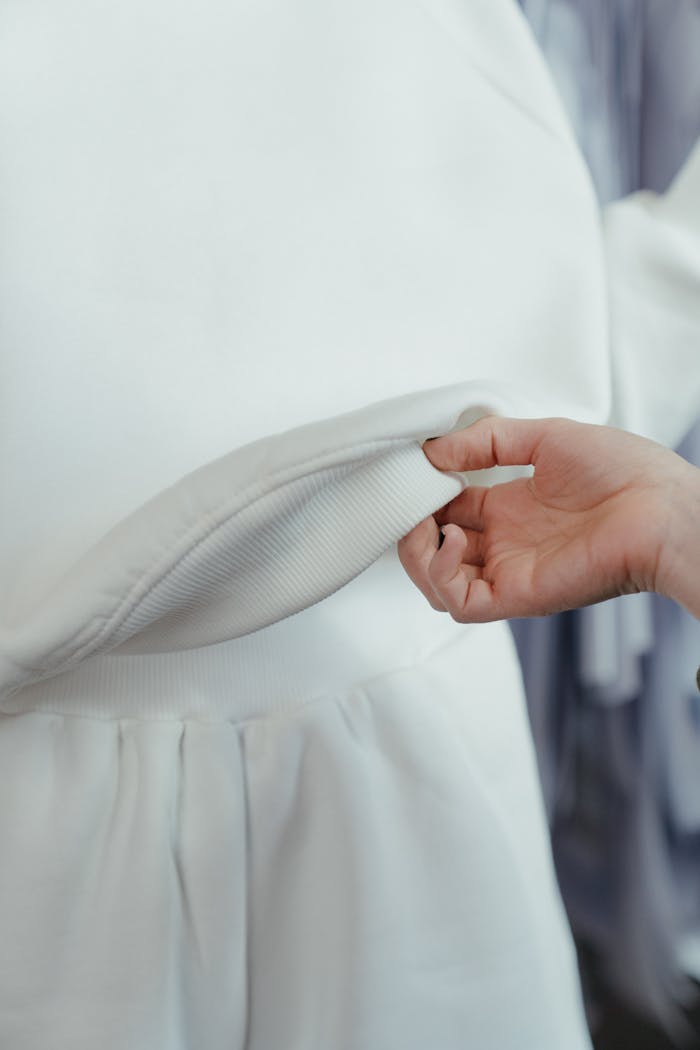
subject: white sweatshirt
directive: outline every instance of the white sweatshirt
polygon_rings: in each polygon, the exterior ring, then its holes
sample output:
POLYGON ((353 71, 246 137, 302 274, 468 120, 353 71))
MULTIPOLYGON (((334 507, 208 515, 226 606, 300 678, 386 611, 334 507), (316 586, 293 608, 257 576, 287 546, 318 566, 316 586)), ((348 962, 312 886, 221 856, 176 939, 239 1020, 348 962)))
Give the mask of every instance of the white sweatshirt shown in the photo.
MULTIPOLYGON (((4 7, 0 19, 0 129, 2 149, 0 520, 0 756, 9 787, 0 806, 0 834, 18 844, 0 883, 0 972, 12 972, 3 1042, 39 1050, 50 1031, 56 1048, 160 1046, 375 1050, 442 1048, 573 1050, 586 1045, 570 940, 556 892, 515 660, 504 628, 462 629, 425 609, 386 552, 412 525, 457 493, 464 480, 433 471, 419 442, 486 411, 605 420, 611 408, 611 375, 624 412, 628 374, 643 389, 636 349, 653 361, 660 333, 634 329, 638 291, 613 269, 613 341, 601 228, 589 182, 536 47, 515 7, 505 0, 235 2, 36 0, 4 7), (90 826, 107 851, 97 864, 84 830, 90 826), (41 998, 43 981, 58 981, 60 996, 41 998), (30 898, 41 921, 18 920, 30 898), (182 812, 180 800, 194 782, 196 801, 182 812)), ((679 282, 656 279, 655 225, 684 287, 683 337, 669 348, 683 413, 699 396, 694 360, 700 256, 696 232, 674 232, 697 197, 698 170, 670 205, 631 202, 608 225, 614 269, 637 237, 645 240, 643 297, 661 318, 679 282)), ((667 414, 660 383, 633 397, 652 430, 667 414)))

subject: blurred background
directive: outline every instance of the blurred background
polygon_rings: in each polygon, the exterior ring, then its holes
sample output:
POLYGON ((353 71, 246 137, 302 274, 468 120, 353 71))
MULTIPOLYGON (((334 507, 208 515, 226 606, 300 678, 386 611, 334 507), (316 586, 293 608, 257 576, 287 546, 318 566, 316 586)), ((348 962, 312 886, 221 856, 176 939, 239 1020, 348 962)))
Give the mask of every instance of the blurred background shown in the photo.
MULTIPOLYGON (((679 1046, 700 1050, 700 699, 694 675, 700 659, 700 623, 671 603, 645 593, 542 621, 516 622, 513 628, 523 665, 560 886, 577 942, 588 1015, 597 1050, 667 1050, 679 1046)), ((664 193, 700 135, 700 0, 521 0, 521 6, 548 61, 602 205, 639 190, 664 193)), ((678 451, 700 466, 700 426, 695 426, 678 451)))

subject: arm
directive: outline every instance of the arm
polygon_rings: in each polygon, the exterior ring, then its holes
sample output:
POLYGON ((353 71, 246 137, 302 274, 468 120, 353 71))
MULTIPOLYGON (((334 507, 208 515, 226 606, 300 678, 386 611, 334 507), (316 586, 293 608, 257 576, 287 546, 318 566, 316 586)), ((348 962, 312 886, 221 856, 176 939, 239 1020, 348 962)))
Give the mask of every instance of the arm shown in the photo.
POLYGON ((466 429, 427 443, 424 451, 434 466, 444 470, 463 471, 510 465, 533 465, 534 475, 489 488, 470 487, 430 519, 423 522, 398 544, 400 557, 410 576, 436 608, 447 610, 457 621, 479 622, 512 617, 544 615, 638 591, 655 590, 675 599, 700 618, 700 471, 669 450, 645 439, 611 428, 585 425, 566 420, 511 420, 488 417, 466 429))

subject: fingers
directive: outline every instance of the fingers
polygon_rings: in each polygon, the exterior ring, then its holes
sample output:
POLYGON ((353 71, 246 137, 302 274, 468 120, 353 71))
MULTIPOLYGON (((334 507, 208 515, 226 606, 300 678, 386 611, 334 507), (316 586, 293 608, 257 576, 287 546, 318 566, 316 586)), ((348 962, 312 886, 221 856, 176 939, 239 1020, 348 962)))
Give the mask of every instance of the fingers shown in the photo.
POLYGON ((467 549, 469 545, 469 538, 457 525, 447 525, 442 530, 444 538, 442 545, 434 553, 428 567, 428 579, 433 590, 445 608, 449 609, 455 605, 455 601, 463 597, 464 585, 481 575, 481 567, 471 564, 467 557, 467 549))
POLYGON ((422 522, 398 543, 399 557, 408 575, 435 609, 448 612, 459 622, 485 622, 499 617, 490 583, 483 579, 483 538, 481 533, 451 524, 443 528, 443 543, 439 545, 439 528, 432 517, 422 522))
POLYGON ((434 518, 430 517, 420 523, 398 543, 398 554, 403 567, 413 582, 437 611, 445 611, 445 607, 434 593, 429 574, 429 568, 439 544, 439 528, 434 518))
POLYGON ((466 565, 483 567, 485 559, 485 542, 484 535, 481 531, 464 527, 451 515, 442 522, 438 515, 438 523, 441 527, 444 538, 443 542, 439 549, 443 550, 448 535, 452 530, 448 527, 452 525, 459 526, 458 530, 461 535, 462 544, 461 555, 462 560, 466 565))
POLYGON ((443 527, 444 541, 440 549, 435 552, 427 568, 427 577, 436 601, 458 622, 488 622, 502 617, 491 582, 483 577, 483 556, 470 548, 477 548, 481 540, 480 534, 463 530, 452 524, 443 527))
POLYGON ((455 524, 469 530, 473 530, 480 533, 485 529, 484 510, 485 501, 489 490, 485 487, 469 486, 461 494, 436 513, 435 518, 439 525, 455 524))
POLYGON ((483 418, 466 428, 426 442, 423 447, 427 457, 436 469, 462 472, 489 468, 497 465, 504 466, 529 465, 534 464, 538 445, 556 421, 512 419, 490 416, 483 418))

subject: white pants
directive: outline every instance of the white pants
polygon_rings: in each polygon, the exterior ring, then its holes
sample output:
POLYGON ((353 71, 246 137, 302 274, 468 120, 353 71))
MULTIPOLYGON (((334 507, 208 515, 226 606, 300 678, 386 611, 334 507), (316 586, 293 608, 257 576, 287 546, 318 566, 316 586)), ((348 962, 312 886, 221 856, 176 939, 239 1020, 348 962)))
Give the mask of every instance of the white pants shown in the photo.
POLYGON ((587 1047, 573 952, 554 879, 518 672, 507 631, 501 624, 466 629, 430 610, 389 554, 337 594, 298 615, 234 642, 164 656, 108 656, 22 692, 23 712, 0 719, 0 843, 0 1044, 14 1050, 232 1050, 462 1050, 576 1050, 587 1047))

